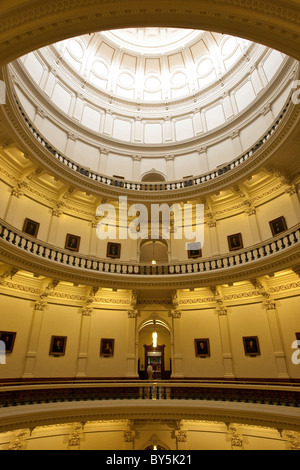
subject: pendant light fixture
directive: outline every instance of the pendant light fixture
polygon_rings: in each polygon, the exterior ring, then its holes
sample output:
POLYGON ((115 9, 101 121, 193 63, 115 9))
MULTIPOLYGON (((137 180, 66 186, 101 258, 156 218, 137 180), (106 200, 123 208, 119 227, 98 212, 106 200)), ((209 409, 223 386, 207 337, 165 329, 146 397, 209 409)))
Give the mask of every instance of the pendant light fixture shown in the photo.
POLYGON ((156 321, 154 320, 153 319, 154 329, 152 335, 152 344, 155 349, 157 346, 157 341, 158 335, 155 329, 155 325, 156 321))
POLYGON ((153 252, 152 261, 152 265, 155 266, 156 264, 155 256, 154 251, 155 241, 153 241, 153 252))

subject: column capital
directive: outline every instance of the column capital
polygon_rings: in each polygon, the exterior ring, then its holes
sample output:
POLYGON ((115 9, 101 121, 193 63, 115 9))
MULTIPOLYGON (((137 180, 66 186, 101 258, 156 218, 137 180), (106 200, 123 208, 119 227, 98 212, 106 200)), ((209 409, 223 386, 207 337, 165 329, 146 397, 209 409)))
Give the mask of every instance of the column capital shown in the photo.
POLYGON ((233 139, 237 138, 237 136, 238 138, 240 134, 240 130, 238 129, 234 130, 230 135, 230 138, 233 139))
POLYGON ((266 310, 274 310, 276 309, 276 305, 275 301, 271 300, 266 300, 268 301, 264 302, 264 306, 266 310))
POLYGON ((203 146, 198 148, 197 149, 198 154, 206 153, 208 148, 207 146, 203 146))
POLYGON ((139 317, 139 311, 136 309, 130 309, 128 312, 128 318, 137 318, 138 315, 139 317))
POLYGON ((226 307, 222 305, 218 307, 217 310, 217 314, 220 316, 226 316, 228 312, 226 307))
POLYGON ((131 430, 125 430, 124 433, 124 442, 133 442, 136 436, 136 432, 131 430))
POLYGON ((170 317, 171 315, 174 319, 177 318, 181 318, 182 312, 180 310, 176 309, 172 310, 171 310, 169 314, 170 317))
POLYGON ((231 446, 234 447, 242 448, 243 444, 243 436, 238 430, 236 425, 235 424, 231 424, 229 428, 228 436, 231 441, 231 446))
POLYGON ((181 430, 175 430, 174 432, 174 436, 175 436, 178 442, 186 442, 187 440, 187 431, 181 430))
POLYGON ((86 306, 82 308, 82 316, 91 316, 93 312, 93 308, 89 306, 86 306))
POLYGON ((249 216, 256 215, 256 208, 252 206, 249 207, 248 206, 245 210, 245 213, 249 216))
POLYGON ((289 187, 285 190, 285 193, 289 195, 290 196, 294 196, 292 195, 297 194, 297 190, 295 186, 294 185, 289 187))
POLYGON ((35 303, 35 305, 34 310, 39 311, 43 311, 45 310, 47 306, 47 302, 43 300, 37 300, 35 303))

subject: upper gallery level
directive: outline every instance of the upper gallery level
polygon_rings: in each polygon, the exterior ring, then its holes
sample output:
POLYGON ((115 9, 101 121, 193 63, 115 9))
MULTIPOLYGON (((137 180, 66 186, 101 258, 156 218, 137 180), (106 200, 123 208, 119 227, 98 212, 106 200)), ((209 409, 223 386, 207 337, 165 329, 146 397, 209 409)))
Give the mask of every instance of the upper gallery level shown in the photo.
POLYGON ((236 37, 202 31, 159 28, 145 28, 102 32, 69 39, 27 54, 9 65, 3 73, 9 88, 7 116, 17 110, 30 126, 31 137, 33 132, 49 158, 58 160, 66 166, 90 178, 82 178, 83 184, 101 187, 102 183, 115 186, 116 182, 127 189, 148 190, 147 184, 137 187, 131 183, 155 181, 173 182, 171 186, 156 189, 181 189, 190 185, 183 183, 192 178, 193 184, 206 183, 230 169, 238 173, 245 162, 261 156, 261 144, 276 137, 285 138, 286 132, 282 133, 287 110, 290 118, 295 106, 290 101, 298 74, 298 63, 280 52, 236 37))

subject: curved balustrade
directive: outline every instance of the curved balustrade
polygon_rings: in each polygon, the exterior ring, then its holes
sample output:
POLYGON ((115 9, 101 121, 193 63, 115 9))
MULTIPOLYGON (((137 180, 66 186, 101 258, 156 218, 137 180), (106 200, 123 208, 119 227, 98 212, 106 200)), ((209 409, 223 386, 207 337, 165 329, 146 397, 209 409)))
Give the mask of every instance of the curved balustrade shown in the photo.
POLYGON ((234 382, 194 381, 168 382, 122 381, 95 381, 91 382, 87 381, 83 382, 74 382, 38 383, 37 385, 33 382, 27 385, 21 384, 10 386, 4 383, 0 388, 0 408, 15 406, 56 402, 64 402, 94 400, 207 400, 266 404, 270 405, 299 407, 300 388, 297 384, 287 383, 260 384, 251 382, 245 383, 234 382))
POLYGON ((16 96, 14 95, 15 100, 18 108, 28 127, 34 136, 52 156, 66 166, 92 180, 106 185, 123 188, 127 190, 137 191, 161 191, 178 190, 192 186, 196 186, 211 181, 228 172, 238 167, 254 155, 270 138, 277 129, 286 113, 291 102, 291 96, 277 119, 269 129, 267 133, 259 140, 255 144, 252 148, 242 155, 227 164, 205 174, 179 181, 167 182, 135 182, 123 180, 102 175, 85 168, 71 160, 61 153, 45 140, 45 139, 35 127, 23 110, 16 96))
POLYGON ((256 261, 265 259, 277 253, 281 253, 298 244, 300 239, 300 224, 277 236, 261 243, 238 251, 193 262, 188 261, 174 264, 159 264, 155 265, 135 264, 119 261, 120 262, 100 259, 94 257, 86 256, 55 247, 42 241, 37 240, 14 228, 5 222, 0 220, 0 239, 24 252, 26 252, 45 260, 53 262, 60 266, 68 266, 72 268, 79 268, 87 272, 110 274, 120 274, 140 277, 145 276, 166 276, 189 275, 204 273, 215 272, 225 269, 240 266, 244 266, 256 261))

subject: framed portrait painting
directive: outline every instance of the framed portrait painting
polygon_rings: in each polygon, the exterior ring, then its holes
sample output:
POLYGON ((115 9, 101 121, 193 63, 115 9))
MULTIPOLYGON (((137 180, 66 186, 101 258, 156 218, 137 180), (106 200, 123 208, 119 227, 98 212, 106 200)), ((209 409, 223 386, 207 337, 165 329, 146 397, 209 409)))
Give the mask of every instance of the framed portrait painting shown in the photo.
POLYGON ((210 343, 208 338, 199 338, 201 339, 196 339, 194 340, 195 346, 195 353, 196 357, 202 357, 202 358, 211 356, 210 355, 210 343))
POLYGON ((110 243, 107 244, 107 257, 112 258, 120 258, 121 250, 121 244, 108 242, 110 243))
POLYGON ((66 237, 65 248, 69 250, 78 252, 79 250, 80 245, 81 237, 75 235, 69 234, 68 233, 66 237))
POLYGON ((50 347, 49 355, 54 356, 64 356, 65 354, 66 347, 67 337, 63 336, 52 336, 51 340, 50 347))
POLYGON ((285 218, 283 216, 269 222, 272 234, 274 236, 283 232, 287 230, 287 226, 285 218))
POLYGON ((188 258, 191 259, 196 259, 202 257, 202 250, 200 249, 194 249, 196 250, 192 249, 194 250, 188 250, 188 258))
POLYGON ((242 235, 241 233, 236 233, 238 234, 234 234, 227 237, 228 238, 228 242, 229 250, 232 251, 239 250, 243 248, 243 244, 242 235))
POLYGON ((11 354, 13 351, 14 345, 15 343, 16 333, 14 332, 0 331, 0 341, 2 341, 5 345, 5 351, 7 354, 11 354))
POLYGON ((243 337, 243 340, 245 355, 254 357, 258 355, 260 355, 260 350, 259 341, 257 336, 251 336, 247 337, 243 337))
POLYGON ((114 339, 103 338, 101 339, 100 348, 100 356, 105 357, 112 357, 114 354, 114 339))
POLYGON ((37 237, 38 232, 40 225, 39 223, 28 218, 26 218, 23 225, 23 232, 24 232, 29 235, 35 237, 37 237))

